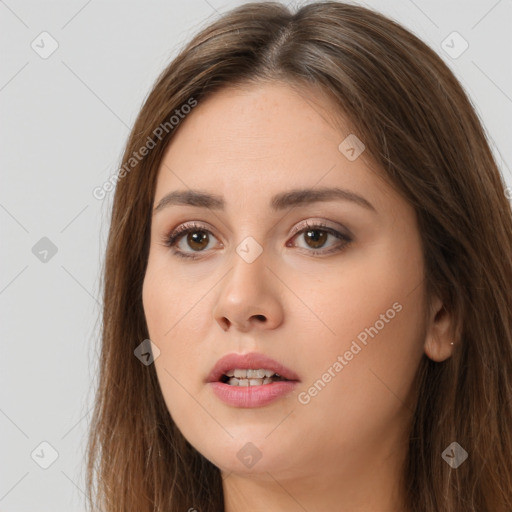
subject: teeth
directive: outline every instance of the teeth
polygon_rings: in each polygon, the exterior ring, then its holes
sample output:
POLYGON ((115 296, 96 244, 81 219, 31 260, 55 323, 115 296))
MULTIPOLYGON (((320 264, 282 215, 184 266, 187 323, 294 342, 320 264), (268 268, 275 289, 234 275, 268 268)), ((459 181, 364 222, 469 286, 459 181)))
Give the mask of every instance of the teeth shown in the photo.
POLYGON ((225 373, 229 377, 235 377, 239 379, 255 378, 258 379, 268 378, 274 375, 276 373, 272 370, 264 369, 233 369, 225 373))
POLYGON ((251 386, 255 386, 267 384, 270 384, 275 381, 271 378, 264 378, 246 379, 244 378, 240 379, 233 377, 227 382, 229 385, 246 387, 251 386))

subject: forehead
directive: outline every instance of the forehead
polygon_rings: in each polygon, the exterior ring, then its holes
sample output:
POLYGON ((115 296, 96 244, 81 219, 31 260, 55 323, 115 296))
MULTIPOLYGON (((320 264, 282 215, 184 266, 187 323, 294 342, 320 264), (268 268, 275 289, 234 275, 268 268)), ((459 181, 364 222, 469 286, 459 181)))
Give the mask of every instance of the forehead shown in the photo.
POLYGON ((197 144, 195 153, 204 156, 211 154, 218 156, 222 152, 235 156, 244 157, 247 150, 251 150, 255 156, 273 156, 272 150, 285 149, 289 146, 293 147, 308 140, 315 141, 328 138, 337 147, 336 141, 340 135, 333 133, 333 129, 327 121, 327 115, 333 107, 317 96, 316 90, 300 93, 296 89, 281 83, 265 83, 221 90, 200 103, 182 123, 171 144, 197 144), (262 154, 255 153, 262 149, 262 154))
POLYGON ((164 154, 159 171, 155 203, 171 190, 201 189, 215 192, 226 197, 228 203, 238 201, 241 207, 260 197, 266 205, 270 196, 288 189, 336 186, 351 190, 364 188, 371 197, 371 185, 377 186, 378 176, 368 168, 368 163, 363 157, 352 161, 339 149, 340 145, 350 134, 348 123, 339 118, 340 126, 335 128, 332 117, 335 106, 316 89, 299 89, 277 82, 221 90, 199 103, 180 125, 164 154))

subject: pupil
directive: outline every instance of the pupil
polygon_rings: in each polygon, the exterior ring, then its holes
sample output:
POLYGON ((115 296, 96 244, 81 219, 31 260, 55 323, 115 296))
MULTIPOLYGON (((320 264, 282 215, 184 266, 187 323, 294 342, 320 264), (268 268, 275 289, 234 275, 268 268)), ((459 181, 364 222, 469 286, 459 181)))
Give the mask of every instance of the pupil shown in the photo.
POLYGON ((313 244, 312 247, 316 248, 320 247, 324 244, 327 237, 327 233, 323 231, 319 230, 310 230, 306 232, 307 236, 310 237, 309 240, 308 245, 312 240, 313 244))
POLYGON ((189 233, 188 238, 189 245, 193 248, 202 249, 208 245, 200 244, 209 238, 205 232, 191 232, 193 233, 189 233))

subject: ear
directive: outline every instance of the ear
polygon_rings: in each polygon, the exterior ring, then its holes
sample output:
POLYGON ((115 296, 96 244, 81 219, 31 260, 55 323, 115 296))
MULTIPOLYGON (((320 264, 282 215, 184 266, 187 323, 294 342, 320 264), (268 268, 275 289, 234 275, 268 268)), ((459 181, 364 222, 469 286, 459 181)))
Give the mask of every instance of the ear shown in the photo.
POLYGON ((453 319, 451 314, 444 306, 440 299, 436 297, 433 303, 429 318, 427 319, 426 334, 424 348, 425 354, 434 361, 439 362, 446 361, 452 354, 456 341, 452 336, 453 319))

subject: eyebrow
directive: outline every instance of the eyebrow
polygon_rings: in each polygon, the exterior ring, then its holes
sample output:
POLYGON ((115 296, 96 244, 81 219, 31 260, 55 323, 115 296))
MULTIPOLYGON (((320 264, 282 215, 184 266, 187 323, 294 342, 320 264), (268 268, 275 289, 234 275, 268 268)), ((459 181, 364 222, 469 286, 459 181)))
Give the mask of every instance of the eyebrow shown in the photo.
MULTIPOLYGON (((377 213, 376 209, 369 201, 353 192, 336 187, 332 188, 304 189, 297 189, 277 194, 271 198, 269 205, 273 211, 279 211, 291 207, 310 204, 318 202, 323 202, 337 200, 350 201, 369 210, 377 213)), ((217 210, 224 210, 226 204, 222 196, 198 190, 186 190, 184 191, 173 191, 164 196, 153 210, 154 215, 165 208, 176 205, 186 205, 217 210)))

